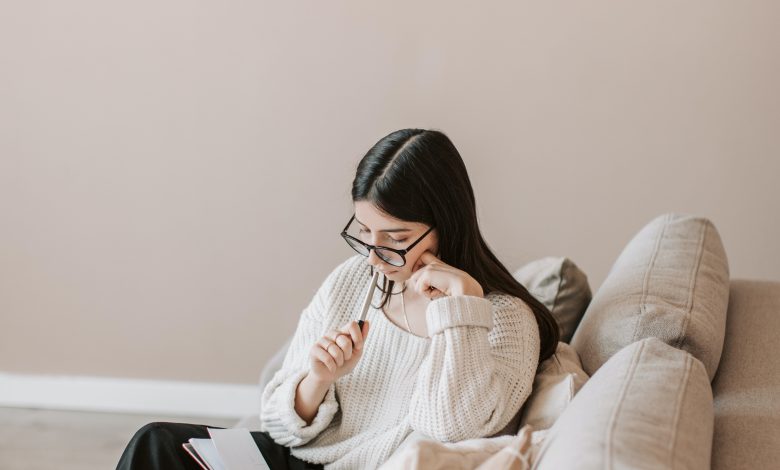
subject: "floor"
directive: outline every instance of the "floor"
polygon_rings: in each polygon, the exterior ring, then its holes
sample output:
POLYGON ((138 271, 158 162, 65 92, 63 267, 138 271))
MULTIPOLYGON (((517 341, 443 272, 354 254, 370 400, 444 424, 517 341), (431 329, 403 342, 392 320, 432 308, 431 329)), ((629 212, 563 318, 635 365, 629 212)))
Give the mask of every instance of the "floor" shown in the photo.
POLYGON ((238 419, 194 418, 50 410, 0 407, 0 469, 5 470, 71 470, 114 469, 126 445, 137 429, 150 422, 159 421, 188 422, 229 428, 237 423, 238 419))

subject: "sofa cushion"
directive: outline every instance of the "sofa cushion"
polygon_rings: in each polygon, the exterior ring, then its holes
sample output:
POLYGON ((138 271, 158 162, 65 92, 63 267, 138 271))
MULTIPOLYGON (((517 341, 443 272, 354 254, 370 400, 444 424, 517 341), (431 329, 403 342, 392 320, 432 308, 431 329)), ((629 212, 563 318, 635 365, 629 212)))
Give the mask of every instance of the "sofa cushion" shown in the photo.
POLYGON ((780 328, 780 281, 761 281, 735 280, 731 282, 727 323, 727 332, 721 362, 712 384, 714 398, 715 418, 712 469, 757 468, 777 468, 780 462, 780 362, 776 358, 780 357, 780 342, 776 339, 780 328))
POLYGON ((530 425, 534 430, 541 430, 550 428, 573 399, 575 395, 588 379, 587 375, 582 369, 580 361, 573 347, 563 342, 559 342, 555 354, 541 363, 535 376, 531 394, 523 405, 520 426, 530 425))
POLYGON ((713 423, 713 402, 709 378, 703 364, 690 354, 651 337, 634 343, 622 349, 607 361, 586 383, 569 406, 548 432, 537 457, 535 468, 543 469, 666 468, 710 469, 713 423))
POLYGON ((627 245, 614 263, 604 282, 592 299, 574 335, 571 343, 578 352, 585 371, 591 375, 618 350, 642 338, 657 337, 670 345, 687 351, 703 362, 711 380, 717 369, 723 345, 729 288, 729 270, 725 251, 717 230, 707 218, 669 213, 656 218, 639 231, 627 245))
POLYGON ((592 295, 587 276, 573 261, 565 257, 547 257, 526 263, 512 274, 530 293, 548 308, 558 324, 560 329, 560 341, 569 342, 591 299, 592 295))

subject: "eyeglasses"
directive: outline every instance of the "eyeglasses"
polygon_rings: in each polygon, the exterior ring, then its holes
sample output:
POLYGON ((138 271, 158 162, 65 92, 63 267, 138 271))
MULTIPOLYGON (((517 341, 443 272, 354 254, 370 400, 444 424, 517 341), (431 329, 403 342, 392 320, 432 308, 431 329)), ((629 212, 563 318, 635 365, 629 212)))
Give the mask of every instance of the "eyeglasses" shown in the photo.
POLYGON ((429 233, 435 228, 432 226, 420 237, 405 249, 397 249, 381 246, 375 246, 367 244, 351 235, 347 234, 347 230, 354 219, 356 219, 354 214, 341 233, 341 235, 350 246, 357 252, 366 257, 370 255, 372 249, 378 257, 384 261, 396 267, 400 267, 406 264, 405 255, 429 233))

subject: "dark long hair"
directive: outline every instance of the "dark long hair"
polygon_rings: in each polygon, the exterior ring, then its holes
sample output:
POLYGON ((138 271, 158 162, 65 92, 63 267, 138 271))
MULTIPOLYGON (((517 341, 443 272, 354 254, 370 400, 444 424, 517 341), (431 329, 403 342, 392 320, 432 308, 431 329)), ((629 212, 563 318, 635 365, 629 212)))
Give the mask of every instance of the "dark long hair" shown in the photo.
MULTIPOLYGON (((559 337, 558 325, 547 308, 528 291, 506 268, 491 251, 481 234, 478 226, 474 193, 463 160, 451 140, 441 131, 420 129, 403 129, 391 133, 377 142, 359 162, 352 187, 352 202, 367 201, 390 216, 404 221, 435 225, 439 241, 439 257, 442 261, 471 275, 481 286, 485 295, 495 291, 518 297, 530 306, 538 324, 540 336, 540 362, 551 356, 555 351, 559 337)), ((394 281, 385 278, 382 301, 378 309, 384 306, 392 292, 394 281)))

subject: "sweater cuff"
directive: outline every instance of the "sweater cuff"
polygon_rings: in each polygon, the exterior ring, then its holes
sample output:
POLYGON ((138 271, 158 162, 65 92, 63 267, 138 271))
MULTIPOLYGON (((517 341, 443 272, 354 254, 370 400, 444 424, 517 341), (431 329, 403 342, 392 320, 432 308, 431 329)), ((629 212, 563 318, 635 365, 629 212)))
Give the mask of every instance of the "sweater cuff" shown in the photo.
POLYGON ((276 412, 279 425, 297 439, 290 442, 289 444, 295 445, 297 440, 305 442, 315 437, 329 425, 338 410, 338 403, 335 396, 335 384, 331 384, 311 424, 307 424, 298 414, 295 410, 295 397, 298 384, 308 375, 308 370, 302 370, 288 377, 279 387, 278 393, 283 405, 276 412))
POLYGON ((448 328, 459 326, 474 326, 481 327, 491 330, 493 326, 493 310, 491 301, 482 297, 466 295, 445 296, 431 301, 426 310, 426 319, 429 336, 433 336, 448 328))

